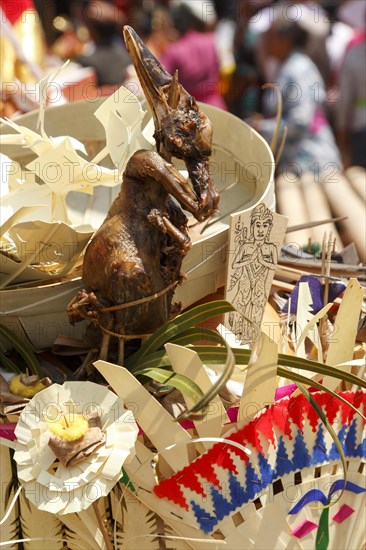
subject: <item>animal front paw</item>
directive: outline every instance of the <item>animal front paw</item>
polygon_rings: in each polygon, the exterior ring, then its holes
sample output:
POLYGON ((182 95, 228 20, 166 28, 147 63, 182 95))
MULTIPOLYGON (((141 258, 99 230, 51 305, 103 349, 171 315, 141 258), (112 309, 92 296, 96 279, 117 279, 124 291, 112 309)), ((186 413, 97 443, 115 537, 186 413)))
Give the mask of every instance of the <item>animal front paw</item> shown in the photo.
POLYGON ((148 221, 153 225, 158 228, 161 232, 166 233, 167 231, 166 226, 164 222, 164 218, 166 218, 161 210, 157 209, 152 209, 147 216, 148 221))
POLYGON ((83 289, 77 293, 77 294, 70 302, 67 307, 67 312, 69 319, 70 324, 74 325, 76 323, 86 318, 90 320, 97 315, 97 312, 90 309, 91 306, 96 306, 98 302, 96 295, 92 292, 88 292, 84 289, 83 289))

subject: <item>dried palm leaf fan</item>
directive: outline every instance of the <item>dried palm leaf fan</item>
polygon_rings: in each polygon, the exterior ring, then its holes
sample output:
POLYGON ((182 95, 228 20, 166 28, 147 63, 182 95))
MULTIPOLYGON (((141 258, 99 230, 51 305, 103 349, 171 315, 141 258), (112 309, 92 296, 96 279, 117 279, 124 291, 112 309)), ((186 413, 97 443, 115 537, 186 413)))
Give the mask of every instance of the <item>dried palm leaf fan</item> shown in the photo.
MULTIPOLYGON (((366 436, 364 425, 366 406, 365 391, 346 392, 339 394, 349 405, 324 392, 312 393, 311 404, 302 396, 287 397, 275 402, 250 420, 250 411, 258 409, 252 396, 243 411, 248 411, 248 416, 235 424, 223 424, 227 418, 222 403, 215 401, 209 413, 182 426, 172 423, 168 413, 140 386, 133 382, 129 371, 100 361, 96 366, 114 388, 127 388, 133 396, 136 419, 158 452, 153 452, 140 442, 137 446, 137 458, 125 468, 134 487, 134 495, 150 509, 157 513, 168 526, 192 548, 220 547, 225 544, 230 548, 331 548, 338 544, 345 548, 364 548, 365 532, 360 516, 365 505, 366 490, 365 486, 366 436), (345 464, 328 430, 333 431, 340 441, 345 464), (362 412, 362 418, 355 410, 362 412)), ((194 361, 187 350, 169 345, 167 351, 174 367, 187 374, 194 361)), ((251 365, 252 370, 269 363, 268 355, 251 365)), ((166 530, 165 535, 173 547, 180 548, 178 539, 175 546, 166 530)), ((196 381, 204 374, 198 371, 195 363, 196 381)), ((256 389, 259 397, 263 391, 259 385, 256 389)), ((128 501, 128 485, 123 494, 128 501)))
MULTIPOLYGON (((100 360, 96 366, 107 381, 123 399, 143 430, 136 444, 136 457, 128 464, 124 464, 124 476, 111 493, 83 513, 58 516, 59 523, 49 528, 53 535, 58 525, 65 538, 70 537, 70 547, 105 548, 158 548, 161 537, 173 548, 204 548, 225 544, 233 548, 272 548, 276 536, 276 548, 313 548, 318 537, 318 548, 326 548, 325 541, 344 536, 353 536, 347 547, 358 548, 363 534, 356 512, 362 509, 364 494, 365 430, 365 393, 358 389, 366 384, 349 372, 350 368, 356 369, 357 361, 333 369, 334 375, 351 383, 350 390, 337 396, 320 391, 307 396, 312 406, 300 395, 273 400, 277 382, 276 374, 321 388, 319 384, 291 371, 291 367, 302 368, 322 375, 333 372, 329 366, 278 354, 276 345, 262 333, 261 343, 252 351, 234 348, 236 359, 235 377, 244 381, 244 391, 238 408, 227 411, 217 395, 197 353, 208 359, 212 354, 216 361, 225 360, 228 351, 225 346, 214 346, 209 353, 206 346, 184 347, 180 346, 191 325, 216 313, 232 311, 232 306, 224 301, 194 308, 173 321, 147 341, 127 369, 100 360), (193 402, 187 397, 186 404, 192 413, 183 415, 180 424, 134 377, 149 370, 171 378, 169 384, 182 375, 198 385, 210 400, 193 402), (332 428, 340 441, 339 449, 330 435, 332 428), (174 373, 165 370, 170 363, 174 373), (199 403, 209 404, 204 411, 199 403), (333 506, 326 507, 331 497, 333 506), (351 529, 344 529, 347 520, 351 529), (269 526, 273 537, 268 539, 269 526), (342 499, 337 500, 343 488, 342 499)), ((347 362, 353 351, 355 329, 343 322, 342 317, 356 319, 355 302, 361 302, 360 287, 351 283, 339 318, 341 346, 338 341, 332 342, 328 354, 331 365, 338 360, 347 362)), ((16 539, 5 520, 7 540, 16 539)), ((37 539, 37 533, 26 524, 28 537, 37 539)), ((84 394, 90 402, 92 393, 80 383, 84 394)), ((229 352, 227 362, 232 372, 233 358, 229 352)), ((26 414, 23 420, 30 422, 32 415, 26 414)), ((19 513, 13 508, 15 524, 19 513)), ((334 386, 334 378, 325 385, 334 386)), ((9 480, 9 467, 4 473, 9 480)))
MULTIPOLYGON (((170 512, 181 516, 185 523, 198 526, 203 532, 223 540, 232 548, 305 548, 312 540, 315 548, 315 539, 326 538, 333 544, 343 538, 344 547, 362 548, 365 538, 364 528, 354 530, 359 521, 357 511, 364 508, 365 502, 364 476, 362 472, 366 456, 362 449, 366 440, 355 433, 362 434, 362 429, 355 418, 351 419, 346 409, 340 408, 340 414, 343 418, 344 446, 349 468, 345 482, 338 454, 332 441, 328 441, 320 421, 306 400, 302 396, 292 399, 284 399, 266 410, 263 414, 226 437, 224 444, 217 444, 185 468, 154 486, 155 493, 169 501, 170 512), (345 492, 341 500, 330 509, 321 509, 337 497, 343 488, 345 492), (250 455, 231 446, 232 442, 244 444, 249 449, 250 455), (331 514, 329 519, 323 512, 331 514)), ((338 429, 340 423, 335 410, 333 398, 320 394, 313 397, 333 415, 338 429)), ((365 410, 365 393, 344 395, 353 403, 365 410)), ((326 548, 325 539, 321 547, 326 548)))
MULTIPOLYGON (((174 424, 170 415, 133 377, 126 369, 101 361, 95 365, 117 393, 128 391, 139 424, 151 442, 150 446, 138 443, 136 460, 125 467, 137 498, 162 518, 192 548, 203 548, 226 543, 229 548, 332 548, 338 539, 347 547, 362 548, 365 541, 365 529, 358 515, 365 503, 365 469, 366 455, 365 408, 366 404, 365 383, 359 378, 350 378, 350 391, 329 394, 327 387, 335 390, 339 381, 331 376, 348 377, 349 370, 357 365, 352 360, 362 290, 356 281, 350 281, 336 321, 339 325, 339 339, 331 342, 327 354, 328 366, 295 357, 278 355, 277 345, 262 333, 260 343, 254 347, 247 369, 239 367, 249 360, 241 358, 241 350, 235 350, 237 366, 236 377, 245 378, 243 394, 235 415, 226 411, 219 397, 215 397, 206 411, 189 415, 190 423, 174 424), (274 399, 277 383, 276 374, 297 381, 302 394, 274 399), (321 373, 324 386, 294 372, 293 367, 321 373), (305 383, 321 390, 309 393, 301 383, 305 383)), ((154 369, 153 364, 165 364, 167 355, 174 372, 190 377, 208 395, 213 387, 196 352, 208 359, 207 349, 196 346, 195 350, 168 343, 165 347, 167 353, 157 354, 156 347, 164 343, 161 332, 145 344, 131 370, 154 369)), ((193 319, 199 315, 199 308, 189 311, 193 319)), ((198 412, 188 398, 186 407, 198 412)), ((311 323, 303 331, 309 334, 311 323)), ((180 334, 177 330, 174 337, 179 341, 180 334)))

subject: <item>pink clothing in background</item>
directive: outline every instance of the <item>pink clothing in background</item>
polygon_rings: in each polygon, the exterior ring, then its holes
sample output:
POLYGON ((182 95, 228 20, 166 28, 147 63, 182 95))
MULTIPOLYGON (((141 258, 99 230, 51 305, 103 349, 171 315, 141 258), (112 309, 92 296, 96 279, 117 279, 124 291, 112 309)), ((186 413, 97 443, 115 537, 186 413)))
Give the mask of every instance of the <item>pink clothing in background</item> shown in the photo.
POLYGON ((321 128, 325 127, 328 123, 324 112, 322 109, 317 109, 314 114, 314 117, 311 125, 309 129, 312 134, 317 134, 321 128))
POLYGON ((226 106, 219 91, 219 62, 215 42, 215 38, 213 33, 203 33, 192 30, 190 30, 176 42, 172 43, 166 50, 161 58, 161 62, 168 72, 172 74, 178 69, 178 77, 179 81, 188 92, 198 101, 204 102, 226 110, 226 106))
POLYGON ((356 46, 365 42, 366 42, 366 31, 364 30, 356 30, 354 34, 347 46, 346 52, 347 51, 356 46))

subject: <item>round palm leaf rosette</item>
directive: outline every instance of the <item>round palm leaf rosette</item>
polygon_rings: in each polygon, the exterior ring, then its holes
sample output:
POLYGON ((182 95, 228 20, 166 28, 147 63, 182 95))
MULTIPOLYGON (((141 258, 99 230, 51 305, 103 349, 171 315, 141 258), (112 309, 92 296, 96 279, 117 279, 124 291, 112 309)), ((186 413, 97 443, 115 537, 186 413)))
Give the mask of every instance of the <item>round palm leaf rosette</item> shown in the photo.
MULTIPOLYGON (((169 513, 181 518, 184 523, 214 538, 224 540, 229 548, 311 548, 326 549, 329 543, 337 543, 337 548, 361 548, 366 539, 363 521, 359 521, 359 515, 366 503, 365 474, 366 445, 365 422, 353 409, 327 393, 317 392, 312 395, 326 415, 328 421, 339 438, 347 463, 347 479, 344 478, 344 472, 336 445, 314 409, 303 395, 283 399, 275 403, 254 419, 224 437, 247 447, 252 453, 247 454, 231 444, 218 443, 187 466, 155 486, 154 491, 159 498, 169 500, 169 513)), ((364 391, 342 392, 342 396, 362 413, 366 413, 366 395, 364 391)))
MULTIPOLYGON (((123 464, 134 456, 134 447, 138 432, 138 428, 131 412, 125 409, 122 400, 105 387, 89 382, 67 382, 62 385, 55 384, 35 395, 22 411, 15 432, 17 443, 14 458, 17 464, 18 477, 24 488, 26 496, 38 509, 57 514, 66 514, 78 512, 87 508, 100 497, 106 496, 121 477, 123 464), (56 422, 65 415, 69 418, 78 416, 92 419, 93 426, 87 433, 95 432, 99 435, 91 441, 86 438, 84 450, 80 445, 75 452, 71 451, 57 460, 53 448, 52 441, 60 440, 52 434, 52 422, 56 422)), ((61 446, 69 447, 73 442, 61 441, 61 446)), ((86 435, 78 440, 83 441, 86 435)))

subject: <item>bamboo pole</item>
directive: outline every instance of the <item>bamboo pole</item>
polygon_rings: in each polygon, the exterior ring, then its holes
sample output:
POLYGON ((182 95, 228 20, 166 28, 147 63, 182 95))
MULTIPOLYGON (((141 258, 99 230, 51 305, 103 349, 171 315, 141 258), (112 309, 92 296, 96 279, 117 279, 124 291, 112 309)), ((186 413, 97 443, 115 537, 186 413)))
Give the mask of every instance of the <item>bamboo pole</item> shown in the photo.
MULTIPOLYGON (((287 174, 279 176, 276 180, 276 195, 277 211, 289 218, 289 226, 301 224, 304 224, 309 221, 309 214, 304 199, 300 182, 297 180, 295 175, 289 176, 287 174)), ((303 229, 286 235, 285 241, 288 243, 294 243, 300 247, 308 243, 309 235, 312 239, 312 229, 303 229)))
POLYGON ((347 219, 342 222, 342 226, 345 230, 345 237, 348 241, 346 244, 350 242, 354 242, 361 261, 366 262, 366 230, 365 203, 355 191, 347 179, 342 175, 337 175, 337 182, 324 181, 320 182, 335 215, 346 215, 347 219))
MULTIPOLYGON (((308 214, 309 221, 314 221, 331 218, 332 214, 331 209, 323 188, 314 178, 314 174, 309 172, 303 175, 300 183, 308 214)), ((330 222, 319 226, 314 226, 311 231, 314 243, 319 243, 319 247, 322 242, 324 231, 329 233, 331 232, 336 240, 336 250, 340 251, 343 247, 342 239, 336 227, 335 223, 330 222)))

